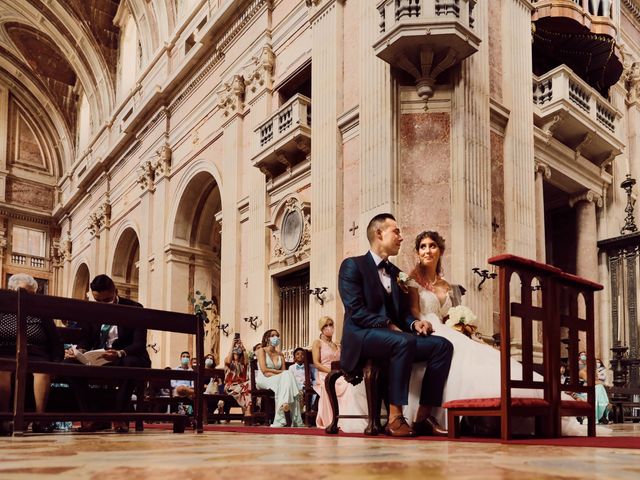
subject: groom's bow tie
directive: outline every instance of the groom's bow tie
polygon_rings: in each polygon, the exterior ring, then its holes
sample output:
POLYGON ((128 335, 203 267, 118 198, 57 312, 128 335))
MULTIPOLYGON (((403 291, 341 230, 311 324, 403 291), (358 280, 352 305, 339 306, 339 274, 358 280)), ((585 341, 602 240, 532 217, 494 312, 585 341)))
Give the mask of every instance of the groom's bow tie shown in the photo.
POLYGON ((378 269, 384 269, 387 274, 391 276, 391 273, 392 267, 388 260, 382 260, 378 265, 378 269))

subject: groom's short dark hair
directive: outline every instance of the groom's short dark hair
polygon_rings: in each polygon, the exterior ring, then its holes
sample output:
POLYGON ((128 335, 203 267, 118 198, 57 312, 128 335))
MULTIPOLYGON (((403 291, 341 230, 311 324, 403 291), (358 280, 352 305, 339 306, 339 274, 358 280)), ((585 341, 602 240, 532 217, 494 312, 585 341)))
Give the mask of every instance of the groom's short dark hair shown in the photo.
POLYGON ((376 230, 378 230, 381 226, 387 219, 396 220, 392 214, 388 213, 381 213, 374 216, 370 221, 367 227, 367 238, 370 244, 372 243, 375 237, 376 230))

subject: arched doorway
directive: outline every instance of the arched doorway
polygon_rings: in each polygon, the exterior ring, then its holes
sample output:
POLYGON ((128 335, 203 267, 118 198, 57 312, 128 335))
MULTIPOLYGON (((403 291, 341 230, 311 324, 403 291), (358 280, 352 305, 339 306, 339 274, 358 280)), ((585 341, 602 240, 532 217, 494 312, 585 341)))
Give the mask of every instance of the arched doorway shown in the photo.
MULTIPOLYGON (((193 311, 189 301, 198 290, 214 301, 214 310, 210 316, 211 322, 206 326, 205 353, 211 352, 219 364, 221 360, 219 343, 218 312, 220 301, 220 282, 221 224, 215 219, 221 210, 221 195, 219 186, 213 176, 207 172, 198 172, 189 182, 181 194, 174 222, 171 249, 169 256, 170 296, 175 307, 186 302, 188 310, 193 311)), ((187 347, 193 352, 193 339, 187 347)), ((177 359, 178 350, 173 357, 177 359)))
POLYGON ((139 270, 138 266, 140 251, 138 236, 132 228, 128 228, 123 231, 118 241, 113 255, 112 274, 112 278, 120 295, 138 301, 139 270))
POLYGON ((86 264, 82 263, 76 271, 75 277, 71 294, 72 298, 87 300, 87 295, 89 290, 90 280, 90 275, 89 270, 86 264))

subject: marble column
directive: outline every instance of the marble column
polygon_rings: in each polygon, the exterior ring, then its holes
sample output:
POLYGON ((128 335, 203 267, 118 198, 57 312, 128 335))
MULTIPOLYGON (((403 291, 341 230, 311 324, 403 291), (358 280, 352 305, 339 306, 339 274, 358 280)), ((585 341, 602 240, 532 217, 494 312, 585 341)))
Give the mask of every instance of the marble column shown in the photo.
POLYGON ((536 161, 535 164, 535 202, 536 224, 536 260, 543 263, 546 263, 546 245, 545 222, 544 191, 544 180, 551 178, 551 171, 549 167, 543 163, 536 161))
POLYGON ((464 301, 478 316, 480 332, 491 334, 492 330, 491 302, 493 283, 486 281, 482 290, 477 290, 478 278, 472 271, 473 267, 488 268, 487 261, 492 252, 491 183, 490 135, 489 75, 488 8, 487 2, 478 2, 475 11, 475 32, 482 40, 478 52, 462 62, 459 73, 455 76, 452 107, 451 226, 451 272, 446 275, 452 282, 464 285, 467 290, 464 301))
MULTIPOLYGON (((240 239, 240 217, 237 205, 240 192, 240 180, 242 176, 242 165, 246 161, 243 144, 244 103, 240 100, 244 97, 244 91, 237 91, 231 95, 236 95, 238 108, 230 114, 229 119, 224 125, 223 148, 225 160, 222 164, 222 176, 225 184, 220 186, 222 198, 221 270, 220 315, 224 322, 229 323, 235 332, 240 332, 240 262, 242 250, 240 239)), ((227 348, 223 344, 221 348, 227 348)))
POLYGON ((390 65, 377 57, 372 47, 379 35, 380 15, 372 2, 359 2, 360 31, 359 64, 360 69, 359 114, 360 136, 360 213, 358 234, 360 238, 361 251, 365 251, 369 245, 366 238, 365 229, 370 219, 377 213, 386 212, 396 213, 397 205, 396 189, 397 185, 396 162, 394 135, 396 121, 392 95, 393 84, 390 72, 390 65))
MULTIPOLYGON (((268 249, 269 239, 266 226, 267 216, 266 176, 257 168, 250 167, 247 172, 249 186, 248 197, 249 195, 248 235, 245 240, 251 244, 247 251, 248 262, 246 266, 248 286, 239 290, 245 295, 241 303, 241 313, 236 332, 240 332, 246 346, 252 345, 261 341, 262 329, 255 331, 250 328, 249 324, 243 321, 244 317, 257 316, 265 328, 278 326, 273 324, 268 307, 271 281, 268 270, 268 249)), ((271 46, 268 42, 261 50, 259 57, 260 63, 256 68, 254 76, 260 75, 264 83, 247 88, 247 105, 251 108, 245 121, 250 125, 249 131, 254 132, 255 128, 272 114, 273 101, 272 74, 275 60, 271 46)), ((257 133, 252 133, 251 145, 258 145, 257 133)), ((233 340, 222 336, 222 342, 225 346, 233 340)), ((252 150, 248 156, 252 156, 256 152, 252 150)))
POLYGON ((505 107, 511 111, 505 134, 504 190, 505 196, 505 221, 506 250, 511 253, 529 258, 536 257, 536 238, 535 183, 530 173, 534 167, 533 112, 533 104, 531 94, 532 77, 531 28, 531 3, 524 0, 505 0, 503 4, 502 13, 503 31, 510 39, 503 43, 504 72, 503 79, 503 92, 505 107))
POLYGON ((342 257, 342 145, 337 127, 336 120, 342 108, 343 70, 343 26, 344 4, 342 0, 323 0, 314 2, 310 9, 312 36, 312 97, 314 101, 312 111, 311 182, 311 236, 312 240, 310 270, 310 288, 327 287, 326 300, 322 306, 317 302, 310 302, 309 314, 310 332, 317 332, 317 319, 324 314, 337 319, 342 310, 337 289, 337 273, 342 257))
MULTIPOLYGON (((570 199, 570 206, 575 209, 576 219, 576 274, 592 281, 598 281, 598 269, 597 226, 596 207, 602 207, 603 203, 602 198, 592 191, 589 190, 581 194, 575 196, 570 199)), ((599 294, 596 292, 594 300, 596 355, 600 356, 601 351, 599 315, 599 294)), ((580 350, 585 350, 587 345, 581 336, 580 350)), ((579 314, 585 314, 580 310, 579 314)))

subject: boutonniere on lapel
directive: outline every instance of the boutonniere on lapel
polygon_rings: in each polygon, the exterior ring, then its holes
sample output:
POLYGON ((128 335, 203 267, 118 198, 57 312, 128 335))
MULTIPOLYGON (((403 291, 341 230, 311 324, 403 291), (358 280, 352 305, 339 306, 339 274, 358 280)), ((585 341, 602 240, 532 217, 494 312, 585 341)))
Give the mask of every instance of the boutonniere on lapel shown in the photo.
POLYGON ((399 271, 398 275, 396 280, 399 287, 405 294, 408 293, 408 282, 411 281, 411 277, 403 271, 399 271))

